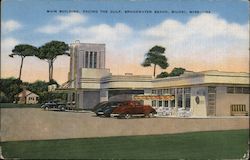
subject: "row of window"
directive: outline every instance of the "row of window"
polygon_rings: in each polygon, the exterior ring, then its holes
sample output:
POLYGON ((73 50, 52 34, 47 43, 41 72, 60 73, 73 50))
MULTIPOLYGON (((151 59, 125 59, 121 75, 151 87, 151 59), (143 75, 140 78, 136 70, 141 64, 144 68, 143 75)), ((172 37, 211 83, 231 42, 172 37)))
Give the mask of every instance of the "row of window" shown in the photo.
POLYGON ((28 100, 38 100, 38 97, 28 97, 28 100))
MULTIPOLYGON (((169 101, 159 101, 153 100, 151 105, 154 107, 175 107, 175 100, 169 101)), ((185 103, 184 107, 189 108, 191 106, 190 99, 190 94, 186 94, 184 98, 185 103)), ((184 104, 182 97, 183 96, 179 97, 178 97, 177 101, 177 105, 179 108, 183 107, 183 102, 184 104)))
POLYGON ((175 95, 175 89, 176 89, 177 94, 182 94, 184 91, 184 94, 190 94, 191 92, 191 88, 170 88, 168 89, 162 89, 152 90, 152 94, 155 95, 166 95, 170 94, 171 95, 175 95))
POLYGON ((97 52, 95 52, 89 51, 91 52, 87 51, 85 53, 85 66, 83 67, 88 68, 97 68, 97 52))
POLYGON ((227 93, 234 94, 249 94, 250 92, 250 88, 248 87, 227 87, 227 93))

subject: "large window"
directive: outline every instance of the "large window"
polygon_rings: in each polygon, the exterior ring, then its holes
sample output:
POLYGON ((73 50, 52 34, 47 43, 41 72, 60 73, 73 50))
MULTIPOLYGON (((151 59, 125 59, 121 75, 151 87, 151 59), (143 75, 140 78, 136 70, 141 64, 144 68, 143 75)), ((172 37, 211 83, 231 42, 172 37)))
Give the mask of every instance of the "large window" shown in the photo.
POLYGON ((158 101, 158 107, 162 107, 162 101, 158 101))
POLYGON ((156 100, 153 100, 152 102, 152 106, 155 107, 156 107, 156 100))
POLYGON ((172 100, 171 103, 171 107, 175 107, 175 100, 172 100))
POLYGON ((227 87, 227 93, 232 94, 249 94, 250 92, 249 91, 249 87, 227 87))
POLYGON ((93 68, 93 52, 90 52, 90 68, 93 68))
POLYGON ((164 107, 170 107, 168 105, 168 101, 164 101, 164 107))
POLYGON ((185 108, 190 108, 190 99, 191 95, 190 97, 191 89, 192 88, 184 88, 185 104, 185 108))
POLYGON ((85 68, 88 68, 88 60, 89 52, 87 50, 85 53, 85 68))
POLYGON ((179 108, 181 108, 183 104, 183 102, 182 97, 183 99, 182 90, 183 92, 182 88, 178 88, 177 91, 177 101, 178 99, 177 104, 179 108))
POLYGON ((97 68, 97 52, 94 52, 94 68, 97 68))

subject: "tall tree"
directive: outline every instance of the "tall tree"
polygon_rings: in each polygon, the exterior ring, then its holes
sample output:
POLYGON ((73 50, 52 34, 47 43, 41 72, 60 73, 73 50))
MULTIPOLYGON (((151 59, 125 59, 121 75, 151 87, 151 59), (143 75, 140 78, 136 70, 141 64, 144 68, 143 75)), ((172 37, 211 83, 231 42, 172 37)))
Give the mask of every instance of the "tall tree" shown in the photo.
POLYGON ((18 79, 21 79, 22 71, 23 66, 24 58, 28 56, 33 56, 37 54, 38 53, 38 49, 35 47, 31 45, 25 44, 18 44, 20 45, 16 45, 12 51, 12 54, 8 55, 13 58, 15 56, 20 56, 21 58, 21 63, 19 72, 19 76, 18 79))
POLYGON ((156 71, 156 67, 157 65, 161 67, 162 69, 166 69, 169 65, 167 61, 167 59, 164 54, 165 52, 165 48, 160 46, 157 46, 157 45, 153 47, 145 54, 145 58, 143 63, 142 64, 143 67, 148 67, 152 65, 153 65, 154 69, 153 75, 155 78, 156 71))
POLYGON ((39 58, 47 61, 49 66, 49 81, 52 81, 53 79, 53 64, 57 57, 57 56, 62 55, 68 55, 69 57, 69 53, 67 51, 69 50, 69 46, 65 42, 57 41, 53 41, 49 42, 40 47, 39 48, 39 53, 35 56, 39 58))

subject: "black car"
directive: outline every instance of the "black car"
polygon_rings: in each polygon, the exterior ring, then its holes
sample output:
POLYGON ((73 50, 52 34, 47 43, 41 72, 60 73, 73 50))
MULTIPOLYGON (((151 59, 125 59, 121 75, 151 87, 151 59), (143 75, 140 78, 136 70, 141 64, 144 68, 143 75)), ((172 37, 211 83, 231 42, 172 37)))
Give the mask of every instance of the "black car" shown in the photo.
POLYGON ((66 104, 61 102, 54 101, 51 101, 47 102, 41 105, 41 108, 45 110, 54 109, 59 110, 57 109, 61 110, 65 110, 65 108, 66 104))
POLYGON ((97 116, 101 116, 110 117, 111 112, 112 114, 113 109, 117 107, 117 106, 121 103, 123 102, 119 102, 113 101, 115 102, 108 102, 104 103, 98 107, 99 108, 95 110, 95 112, 97 116))

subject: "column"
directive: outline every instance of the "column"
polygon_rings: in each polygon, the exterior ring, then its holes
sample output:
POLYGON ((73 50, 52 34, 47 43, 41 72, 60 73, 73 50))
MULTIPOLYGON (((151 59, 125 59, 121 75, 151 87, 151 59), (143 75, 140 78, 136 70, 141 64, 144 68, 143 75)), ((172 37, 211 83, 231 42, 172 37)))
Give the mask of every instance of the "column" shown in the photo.
POLYGON ((96 52, 97 56, 96 54, 96 68, 100 68, 100 64, 98 63, 100 63, 99 56, 99 52, 96 52))

